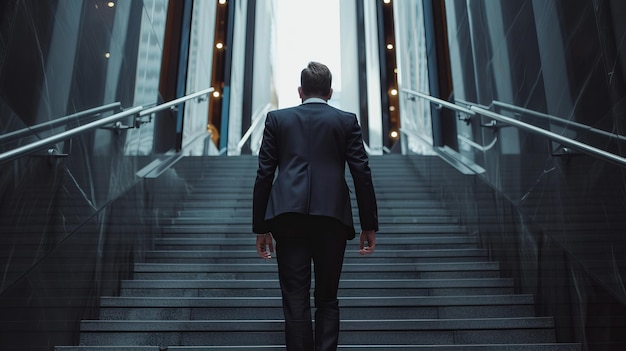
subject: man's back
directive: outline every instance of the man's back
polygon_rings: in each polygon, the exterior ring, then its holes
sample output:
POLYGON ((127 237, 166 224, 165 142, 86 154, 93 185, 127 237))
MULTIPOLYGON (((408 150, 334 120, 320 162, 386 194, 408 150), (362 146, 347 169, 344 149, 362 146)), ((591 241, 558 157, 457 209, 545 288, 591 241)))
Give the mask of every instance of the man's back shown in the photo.
MULTIPOLYGON (((267 117, 264 145, 259 155, 260 164, 258 181, 264 182, 271 188, 263 220, 273 218, 284 213, 297 213, 326 216, 336 218, 351 230, 349 236, 354 233, 349 190, 345 180, 345 166, 347 162, 354 177, 358 197, 368 215, 375 213, 375 202, 366 155, 363 149, 359 125, 355 115, 332 107, 323 102, 314 101, 295 107, 270 112, 267 117), (267 183, 273 181, 274 168, 278 166, 278 176, 272 185, 267 183), (371 188, 371 191, 360 191, 362 188, 371 188)), ((261 221, 260 213, 255 213, 255 222, 261 221)))

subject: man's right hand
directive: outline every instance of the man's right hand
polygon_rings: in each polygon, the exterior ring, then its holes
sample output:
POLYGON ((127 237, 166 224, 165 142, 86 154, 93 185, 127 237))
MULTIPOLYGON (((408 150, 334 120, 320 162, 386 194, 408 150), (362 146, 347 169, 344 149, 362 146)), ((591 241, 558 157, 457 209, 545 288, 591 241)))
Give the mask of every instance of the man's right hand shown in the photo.
POLYGON ((274 251, 273 240, 271 233, 267 233, 265 234, 257 234, 256 242, 256 246, 257 252, 260 257, 264 259, 271 259, 274 251))
POLYGON ((359 251, 361 255, 366 255, 371 254, 374 252, 376 244, 376 234, 375 230, 362 230, 360 234, 360 251, 359 251))

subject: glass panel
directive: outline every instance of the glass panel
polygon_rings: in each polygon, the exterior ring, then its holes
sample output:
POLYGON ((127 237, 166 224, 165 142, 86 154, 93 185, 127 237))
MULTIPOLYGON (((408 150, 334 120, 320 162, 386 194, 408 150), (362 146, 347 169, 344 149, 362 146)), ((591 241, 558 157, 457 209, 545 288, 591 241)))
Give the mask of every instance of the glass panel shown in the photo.
MULTIPOLYGON (((421 92, 426 94, 430 93, 426 48, 426 42, 422 0, 394 2, 394 9, 398 72, 398 84, 400 89, 407 89, 421 92)), ((402 120, 402 130, 408 130, 419 138, 409 138, 408 148, 412 153, 425 154, 431 154, 433 145, 431 105, 428 100, 413 97, 403 92, 400 101, 400 113, 402 120)))
MULTIPOLYGON (((186 94, 190 94, 210 87, 211 81, 212 68, 214 45, 214 36, 217 0, 195 0, 193 6, 192 21, 187 72, 186 94)), ((189 143, 193 142, 196 137, 204 135, 208 136, 207 132, 209 107, 208 101, 205 97, 197 100, 192 100, 185 104, 183 131, 183 148, 189 143)), ((203 154, 204 150, 204 143, 199 143, 199 150, 189 151, 193 154, 203 154)))
MULTIPOLYGON (((73 1, 32 1, 20 1, 18 6, 12 6, 13 1, 0 4, 0 35, 3 39, 0 54, 1 75, 0 80, 0 152, 57 134, 63 131, 112 114, 117 111, 114 102, 125 108, 135 105, 149 105, 158 102, 158 85, 168 0, 103 2, 99 0, 73 1), (112 105, 111 109, 95 114, 75 114, 105 105, 112 105)), ((3 195, 0 205, 0 231, 3 235, 0 256, 4 258, 2 289, 9 286, 25 272, 37 264, 85 223, 96 221, 101 227, 90 234, 98 240, 100 233, 105 233, 106 214, 100 210, 137 182, 136 172, 152 160, 153 133, 149 124, 137 130, 115 132, 107 129, 98 129, 53 145, 61 153, 70 154, 67 158, 51 158, 43 152, 0 165, 0 191, 3 195)))

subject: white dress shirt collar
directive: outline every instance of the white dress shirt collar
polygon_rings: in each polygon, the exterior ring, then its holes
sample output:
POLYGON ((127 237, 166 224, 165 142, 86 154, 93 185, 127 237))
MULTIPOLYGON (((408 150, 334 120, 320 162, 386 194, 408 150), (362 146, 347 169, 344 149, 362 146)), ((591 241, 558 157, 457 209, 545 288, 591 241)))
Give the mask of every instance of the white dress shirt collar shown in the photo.
POLYGON ((302 104, 315 103, 328 103, 324 99, 316 97, 310 97, 312 98, 308 98, 302 102, 302 104))

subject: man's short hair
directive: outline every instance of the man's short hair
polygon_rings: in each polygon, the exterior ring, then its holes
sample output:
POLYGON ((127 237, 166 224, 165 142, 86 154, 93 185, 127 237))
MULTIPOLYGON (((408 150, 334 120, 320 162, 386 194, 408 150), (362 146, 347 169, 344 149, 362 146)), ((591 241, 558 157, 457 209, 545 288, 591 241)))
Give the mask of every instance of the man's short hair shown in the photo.
POLYGON ((330 93, 332 81, 332 75, 329 69, 326 65, 316 62, 309 62, 306 68, 303 69, 301 73, 301 86, 303 93, 307 96, 325 97, 330 93))

